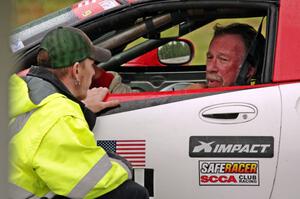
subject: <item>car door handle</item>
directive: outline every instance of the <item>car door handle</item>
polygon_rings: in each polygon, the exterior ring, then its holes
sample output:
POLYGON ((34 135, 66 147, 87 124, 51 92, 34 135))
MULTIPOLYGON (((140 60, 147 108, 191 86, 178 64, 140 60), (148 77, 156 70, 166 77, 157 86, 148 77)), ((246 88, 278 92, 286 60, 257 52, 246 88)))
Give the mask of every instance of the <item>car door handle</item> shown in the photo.
POLYGON ((214 113, 210 114, 204 114, 201 116, 208 118, 223 119, 236 119, 238 117, 239 113, 214 113))
POLYGON ((254 105, 246 103, 225 103, 223 104, 218 104, 211 106, 205 108, 200 111, 199 116, 203 121, 211 123, 228 124, 244 123, 253 120, 257 115, 257 109, 254 105))

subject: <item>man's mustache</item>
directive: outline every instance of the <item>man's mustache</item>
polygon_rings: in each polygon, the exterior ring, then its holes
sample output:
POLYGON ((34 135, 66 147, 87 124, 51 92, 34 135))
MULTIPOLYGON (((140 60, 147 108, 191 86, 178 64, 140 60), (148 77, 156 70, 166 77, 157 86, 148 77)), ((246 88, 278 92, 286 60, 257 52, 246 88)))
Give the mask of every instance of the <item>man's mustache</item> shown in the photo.
POLYGON ((222 81, 223 80, 221 76, 220 76, 215 73, 206 73, 206 78, 207 80, 216 81, 222 81))

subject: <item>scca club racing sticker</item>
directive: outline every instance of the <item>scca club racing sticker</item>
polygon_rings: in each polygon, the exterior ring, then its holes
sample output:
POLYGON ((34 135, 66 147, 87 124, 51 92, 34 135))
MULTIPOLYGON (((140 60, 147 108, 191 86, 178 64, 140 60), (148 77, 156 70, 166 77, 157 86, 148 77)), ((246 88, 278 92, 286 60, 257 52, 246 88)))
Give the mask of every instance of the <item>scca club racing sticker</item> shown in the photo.
POLYGON ((259 161, 250 161, 246 160, 242 161, 232 161, 218 160, 214 161, 208 160, 199 160, 199 182, 200 186, 259 186, 259 161))

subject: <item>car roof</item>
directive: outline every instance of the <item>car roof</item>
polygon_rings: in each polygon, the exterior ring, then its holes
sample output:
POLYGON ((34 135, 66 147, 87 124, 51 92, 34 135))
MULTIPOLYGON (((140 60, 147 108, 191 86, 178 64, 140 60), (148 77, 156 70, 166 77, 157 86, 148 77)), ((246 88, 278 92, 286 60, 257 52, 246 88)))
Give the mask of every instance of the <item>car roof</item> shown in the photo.
MULTIPOLYGON (((25 49, 38 43, 43 36, 49 31, 59 26, 77 26, 78 24, 85 23, 85 21, 90 21, 94 18, 104 16, 110 13, 115 12, 126 9, 132 6, 135 6, 141 4, 149 4, 161 2, 170 2, 170 0, 105 0, 84 0, 63 9, 57 11, 21 26, 14 31, 11 37, 11 47, 14 53, 22 49, 26 48, 25 49)), ((240 0, 240 2, 277 2, 280 0, 240 0)), ((221 2, 232 2, 232 0, 224 0, 221 2)), ((195 0, 187 0, 184 2, 192 2, 195 0)), ((180 2, 180 0, 174 0, 171 2, 180 2)), ((201 0, 197 0, 198 2, 201 0)))
POLYGON ((61 26, 75 26, 84 20, 93 18, 96 15, 103 14, 103 15, 109 12, 114 11, 121 8, 124 9, 124 7, 130 6, 131 2, 135 2, 135 0, 131 0, 127 1, 126 0, 118 1, 113 0, 105 4, 106 0, 95 0, 91 1, 82 1, 74 4, 70 6, 54 12, 19 27, 14 31, 11 37, 11 42, 15 45, 12 52, 16 52, 23 48, 30 46, 35 43, 44 35, 50 30, 56 27, 61 26))

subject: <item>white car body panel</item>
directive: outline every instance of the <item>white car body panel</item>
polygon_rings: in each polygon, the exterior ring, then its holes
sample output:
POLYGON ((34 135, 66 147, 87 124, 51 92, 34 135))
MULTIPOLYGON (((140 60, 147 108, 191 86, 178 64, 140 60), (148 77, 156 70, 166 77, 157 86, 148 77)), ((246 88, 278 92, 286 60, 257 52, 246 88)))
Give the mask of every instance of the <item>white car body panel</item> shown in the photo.
POLYGON ((299 180, 300 156, 299 157, 300 147, 299 141, 300 137, 300 97, 300 83, 294 84, 288 84, 280 86, 280 90, 282 97, 282 124, 281 129, 280 144, 279 161, 278 166, 272 199, 280 199, 284 198, 293 199, 299 198, 299 187, 300 189, 299 180))
MULTIPOLYGON (((154 198, 177 198, 179 199, 187 197, 191 199, 200 197, 211 198, 238 198, 243 197, 244 199, 251 198, 263 199, 269 198, 272 190, 276 170, 281 120, 281 99, 278 85, 273 87, 259 88, 225 93, 202 97, 166 104, 99 117, 97 121, 94 129, 96 140, 141 139, 146 140, 146 168, 154 168, 154 198), (189 140, 191 136, 270 136, 274 138, 274 155, 272 158, 242 157, 235 158, 223 157, 216 158, 212 157, 197 158, 189 156, 189 140), (210 160, 215 161, 219 160, 228 161, 259 161, 259 186, 230 186, 226 185, 216 186, 199 186, 199 160, 210 160), (233 111, 236 104, 237 111, 245 111, 244 107, 239 106, 249 104, 249 106, 256 107, 257 111, 254 118, 246 122, 242 122, 239 116, 236 122, 225 123, 209 122, 200 119, 199 114, 202 110, 214 105, 218 106, 229 105, 224 107, 226 111, 233 111)), ((222 111, 219 107, 218 111, 222 111)))

